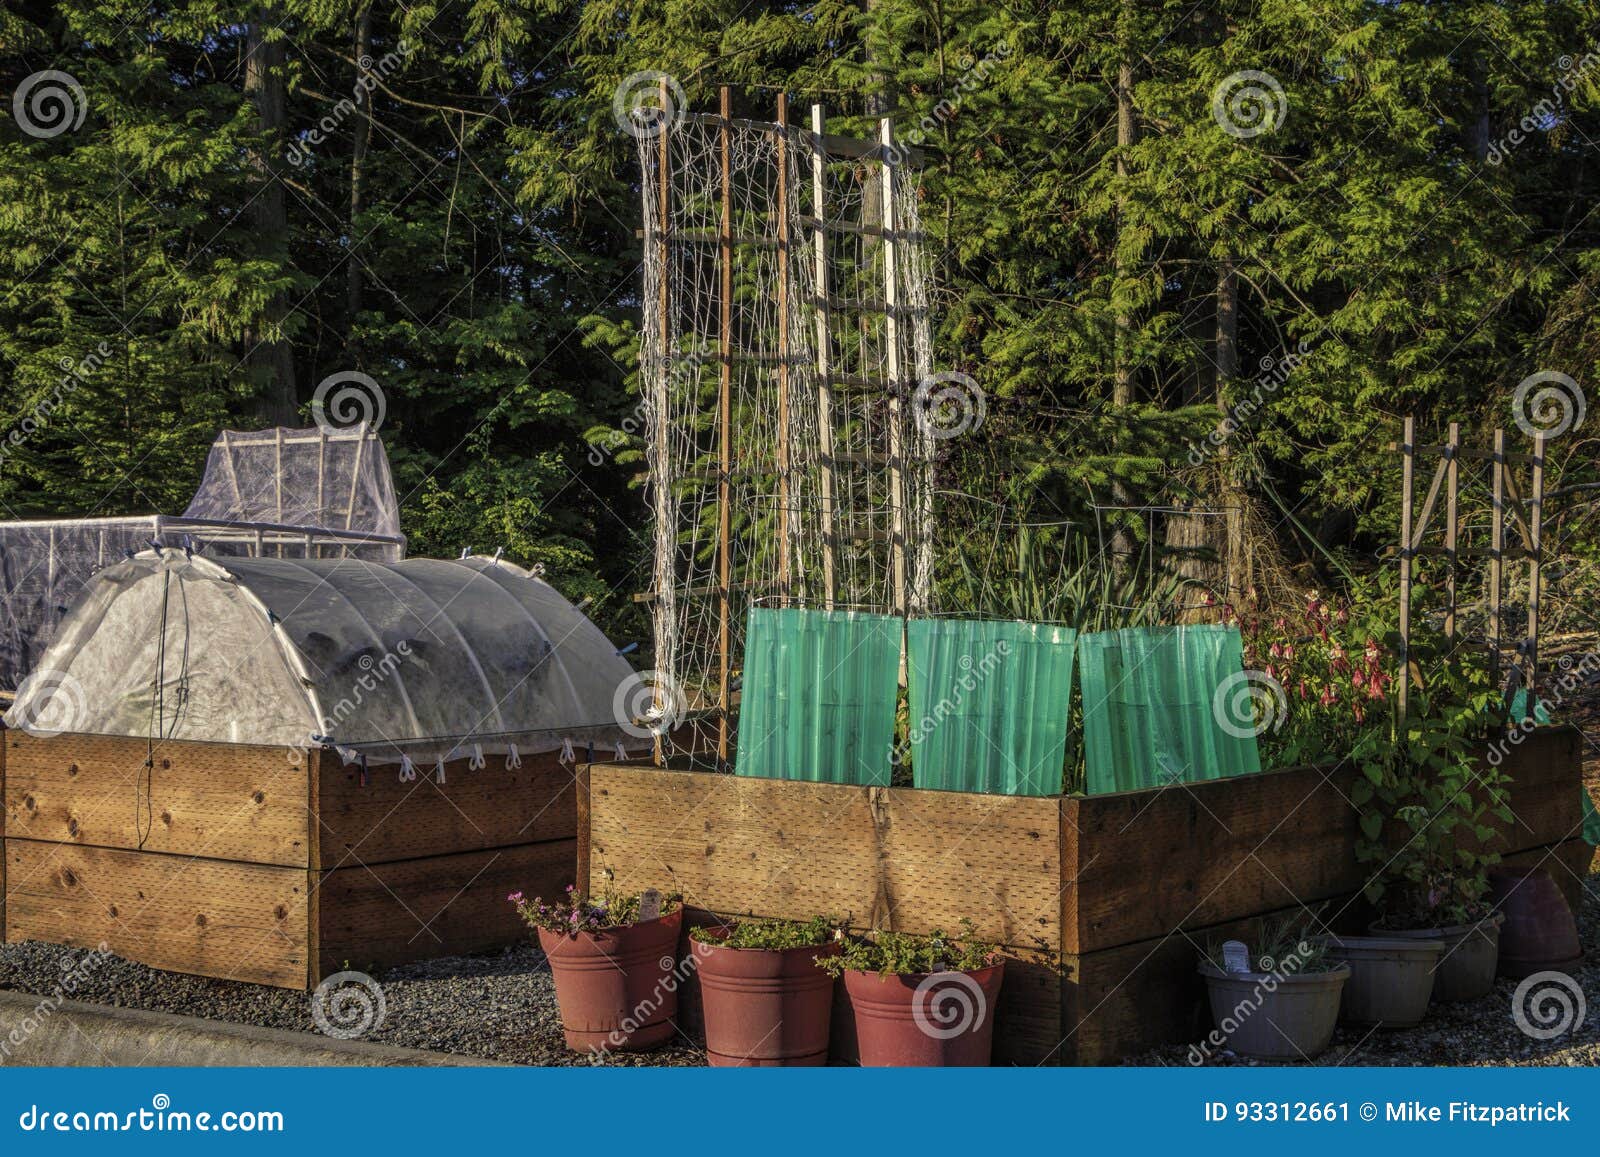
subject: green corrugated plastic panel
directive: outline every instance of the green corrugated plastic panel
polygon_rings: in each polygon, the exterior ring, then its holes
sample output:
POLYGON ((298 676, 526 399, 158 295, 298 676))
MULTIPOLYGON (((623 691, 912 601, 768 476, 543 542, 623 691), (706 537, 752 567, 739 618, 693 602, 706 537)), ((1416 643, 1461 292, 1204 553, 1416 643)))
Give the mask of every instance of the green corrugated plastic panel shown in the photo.
POLYGON ((1085 635, 1078 640, 1083 698, 1086 791, 1091 794, 1140 789, 1259 772, 1260 759, 1252 720, 1233 720, 1229 712, 1244 698, 1234 693, 1243 679, 1242 639, 1237 628, 1207 625, 1129 629, 1085 635))
POLYGON ((1584 812, 1584 818, 1582 833, 1584 840, 1593 846, 1600 846, 1600 813, 1586 788, 1580 788, 1583 794, 1584 812))
POLYGON ((748 616, 736 757, 736 775, 884 786, 890 783, 902 625, 897 617, 856 612, 753 608, 748 616))
POLYGON ((965 620, 914 620, 908 626, 909 742, 916 787, 1016 795, 1053 795, 1061 792, 1069 714, 1076 632, 1068 628, 1027 622, 992 622, 965 620))

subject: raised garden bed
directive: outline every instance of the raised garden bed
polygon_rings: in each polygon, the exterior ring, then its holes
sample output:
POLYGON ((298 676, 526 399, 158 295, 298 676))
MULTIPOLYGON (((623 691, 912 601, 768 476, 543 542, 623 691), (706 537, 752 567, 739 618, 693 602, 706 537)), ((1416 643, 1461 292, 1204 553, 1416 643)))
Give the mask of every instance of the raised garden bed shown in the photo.
MULTIPOLYGON (((1204 1034, 1204 988, 1194 962, 1206 939, 1248 934, 1258 920, 1283 909, 1330 900, 1329 916, 1339 928, 1359 929, 1367 915, 1358 897, 1366 875, 1356 859, 1357 813, 1347 800, 1355 769, 1302 768, 1163 789, 1089 797, 1021 797, 756 779, 622 763, 595 763, 580 773, 578 876, 592 890, 667 887, 683 892, 691 920, 746 915, 801 919, 820 913, 848 916, 855 925, 912 932, 953 931, 962 917, 972 917, 978 935, 1014 953, 996 1011, 995 1063, 1109 1063, 1154 1046, 1199 1040, 1204 1034)), ((1543 863, 1574 902, 1593 850, 1581 840, 1580 735, 1563 727, 1541 729, 1510 750, 1502 765, 1512 779, 1510 805, 1517 819, 1496 848, 1513 863, 1543 863)), ((834 1059, 854 1059, 847 998, 837 986, 834 1059)))
POLYGON ((330 752, 290 748, 66 734, 43 738, 6 730, 0 767, 4 938, 90 947, 103 942, 121 957, 169 970, 291 988, 312 987, 329 973, 502 947, 527 935, 504 898, 510 890, 555 891, 571 879, 575 854, 576 806, 573 772, 552 754, 524 756, 522 768, 508 768, 498 755, 474 771, 464 759, 448 763, 442 785, 424 765, 413 781, 401 782, 394 766, 374 766, 365 777, 330 752))

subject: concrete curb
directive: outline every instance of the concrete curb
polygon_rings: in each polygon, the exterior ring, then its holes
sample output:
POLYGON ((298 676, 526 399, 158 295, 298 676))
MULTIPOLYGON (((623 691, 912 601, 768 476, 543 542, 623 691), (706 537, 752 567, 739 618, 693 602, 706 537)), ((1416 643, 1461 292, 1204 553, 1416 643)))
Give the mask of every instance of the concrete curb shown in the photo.
POLYGON ((0 1065, 84 1067, 95 1066, 289 1067, 296 1066, 497 1066, 497 1062, 355 1040, 343 1041, 315 1034, 286 1031, 140 1010, 110 1007, 0 990, 0 1065))

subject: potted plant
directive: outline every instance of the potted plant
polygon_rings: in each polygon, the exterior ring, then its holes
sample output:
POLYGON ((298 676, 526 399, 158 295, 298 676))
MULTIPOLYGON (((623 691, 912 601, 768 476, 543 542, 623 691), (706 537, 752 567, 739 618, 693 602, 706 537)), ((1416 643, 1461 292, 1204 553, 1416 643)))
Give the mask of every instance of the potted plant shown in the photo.
POLYGON ((819 959, 838 954, 840 931, 837 922, 820 916, 804 923, 776 920, 745 920, 729 925, 696 927, 690 933, 690 946, 702 997, 708 1063, 713 1066, 818 1066, 827 1061, 834 978, 819 966, 819 959))
POLYGON ((1226 1047, 1243 1056, 1271 1060, 1301 1060, 1316 1056, 1330 1045, 1340 1010, 1342 992, 1352 972, 1347 964, 1330 958, 1325 941, 1307 935, 1306 920, 1285 920, 1269 923, 1263 931, 1261 952, 1247 955, 1245 971, 1231 969, 1220 944, 1211 946, 1197 966, 1207 985, 1209 1002, 1215 1027, 1203 1046, 1191 1048, 1190 1061, 1198 1065, 1217 1048, 1226 1047))
POLYGON ((624 897, 609 892, 599 900, 587 899, 569 885, 564 898, 551 904, 513 892, 508 898, 524 921, 534 930, 551 967, 567 1047, 575 1051, 642 1051, 661 1045, 674 1034, 679 973, 675 963, 683 913, 679 897, 643 893, 624 897))
MULTIPOLYGON (((1413 692, 1406 717, 1393 716, 1389 728, 1362 736, 1352 754, 1362 774, 1355 782, 1351 799, 1361 811, 1358 857, 1378 868, 1364 891, 1380 914, 1370 929, 1376 936, 1400 943, 1394 952, 1377 945, 1362 947, 1391 962, 1384 967, 1409 969, 1419 953, 1403 951, 1404 944, 1441 944, 1438 953, 1420 949, 1422 957, 1432 957, 1432 1000, 1469 1000, 1488 994, 1495 978, 1502 918, 1488 901, 1488 870, 1500 857, 1486 850, 1498 834, 1497 824, 1512 820, 1507 801, 1508 778, 1492 763, 1478 758, 1499 703, 1482 669, 1452 648, 1423 658, 1417 669, 1431 672, 1427 682, 1412 672, 1413 692)), ((1358 974, 1351 991, 1361 989, 1362 959, 1352 959, 1358 974)), ((1414 994, 1420 984, 1403 986, 1414 994)), ((1391 974, 1381 987, 1398 980, 1391 974)))
POLYGON ((977 942, 971 922, 964 919, 961 939, 936 931, 926 936, 883 931, 844 941, 837 955, 823 958, 820 964, 833 976, 843 975, 853 1014, 862 1066, 984 1066, 990 1063, 996 1002, 1003 978, 1004 960, 993 946, 977 942))

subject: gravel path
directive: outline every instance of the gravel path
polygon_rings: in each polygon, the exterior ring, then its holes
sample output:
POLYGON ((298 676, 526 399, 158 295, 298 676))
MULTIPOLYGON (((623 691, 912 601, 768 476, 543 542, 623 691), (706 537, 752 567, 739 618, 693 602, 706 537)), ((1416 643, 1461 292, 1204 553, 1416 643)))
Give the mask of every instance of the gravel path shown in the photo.
MULTIPOLYGON (((551 978, 542 953, 530 943, 492 956, 445 958, 388 969, 377 974, 387 1007, 383 1022, 363 1040, 532 1065, 590 1065, 598 1062, 564 1048, 551 978)), ((182 975, 114 958, 89 971, 73 998, 97 1004, 165 1012, 280 1029, 315 1032, 308 994, 282 989, 182 975)), ((34 942, 0 945, 0 988, 49 993, 64 970, 87 955, 82 951, 34 942)), ((687 1039, 672 1046, 643 1055, 613 1054, 601 1063, 621 1065, 699 1065, 704 1053, 687 1039)))

